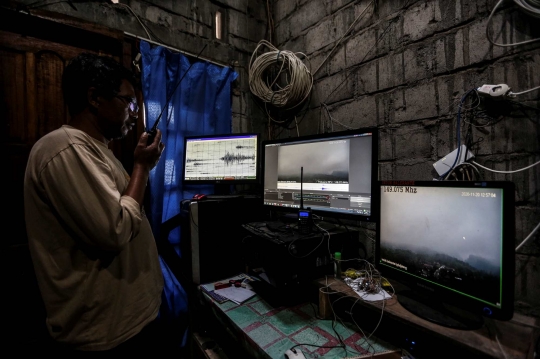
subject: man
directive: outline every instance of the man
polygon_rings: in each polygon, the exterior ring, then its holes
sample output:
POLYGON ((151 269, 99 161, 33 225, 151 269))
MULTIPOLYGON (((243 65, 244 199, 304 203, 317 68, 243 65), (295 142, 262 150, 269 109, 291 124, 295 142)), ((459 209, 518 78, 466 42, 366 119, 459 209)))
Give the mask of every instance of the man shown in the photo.
POLYGON ((41 138, 32 148, 26 170, 24 182, 25 217, 31 256, 47 315, 46 326, 57 349, 71 353, 86 353, 110 351, 122 353, 143 349, 159 335, 153 333, 161 302, 163 279, 154 237, 142 206, 146 186, 150 170, 157 164, 164 148, 159 130, 152 143, 148 144, 148 134, 142 134, 135 149, 133 170, 130 176, 108 148, 108 142, 124 137, 135 124, 138 110, 132 73, 111 58, 88 54, 81 54, 70 62, 64 70, 62 81, 63 95, 71 116, 69 123, 41 138))

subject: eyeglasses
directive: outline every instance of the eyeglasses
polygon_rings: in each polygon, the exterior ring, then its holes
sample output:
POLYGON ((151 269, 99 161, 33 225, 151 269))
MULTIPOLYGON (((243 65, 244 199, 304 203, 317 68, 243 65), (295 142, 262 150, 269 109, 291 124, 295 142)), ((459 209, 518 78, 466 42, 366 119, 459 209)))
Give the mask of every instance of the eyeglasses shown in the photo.
POLYGON ((114 96, 123 100, 127 103, 128 103, 129 110, 133 113, 138 113, 139 107, 136 99, 129 96, 116 95, 114 96))

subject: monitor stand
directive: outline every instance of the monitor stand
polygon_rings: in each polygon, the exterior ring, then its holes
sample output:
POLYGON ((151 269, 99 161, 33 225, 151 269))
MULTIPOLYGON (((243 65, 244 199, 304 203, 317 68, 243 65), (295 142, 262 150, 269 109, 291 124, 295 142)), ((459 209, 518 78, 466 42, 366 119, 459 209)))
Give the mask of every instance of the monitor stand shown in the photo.
POLYGON ((405 290, 397 294, 397 300, 405 309, 423 319, 450 328, 465 330, 473 330, 481 328, 484 323, 482 316, 477 314, 465 311, 453 306, 446 304, 434 297, 431 297, 412 290, 405 290))
POLYGON ((231 195, 231 185, 229 184, 225 184, 219 183, 221 184, 215 184, 214 187, 214 195, 231 195))

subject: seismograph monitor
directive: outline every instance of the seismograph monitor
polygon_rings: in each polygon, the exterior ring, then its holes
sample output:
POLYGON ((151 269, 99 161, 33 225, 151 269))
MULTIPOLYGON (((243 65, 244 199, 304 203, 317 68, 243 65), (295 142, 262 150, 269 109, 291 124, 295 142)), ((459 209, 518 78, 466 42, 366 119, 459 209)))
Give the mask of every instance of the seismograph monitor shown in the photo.
POLYGON ((235 134, 229 134, 202 136, 185 136, 183 180, 183 184, 215 184, 228 183, 232 184, 249 183, 257 183, 259 179, 259 146, 260 136, 256 133, 239 133, 235 134))

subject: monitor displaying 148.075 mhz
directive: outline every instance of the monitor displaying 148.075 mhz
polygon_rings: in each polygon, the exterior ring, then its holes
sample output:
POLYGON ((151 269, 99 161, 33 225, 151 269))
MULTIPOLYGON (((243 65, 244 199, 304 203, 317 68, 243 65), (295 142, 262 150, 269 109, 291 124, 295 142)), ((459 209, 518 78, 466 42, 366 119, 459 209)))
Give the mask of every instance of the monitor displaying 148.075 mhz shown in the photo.
POLYGON ((255 183, 259 182, 259 145, 260 135, 256 133, 239 133, 235 134, 228 134, 184 137, 184 161, 183 184, 226 184, 255 183))

